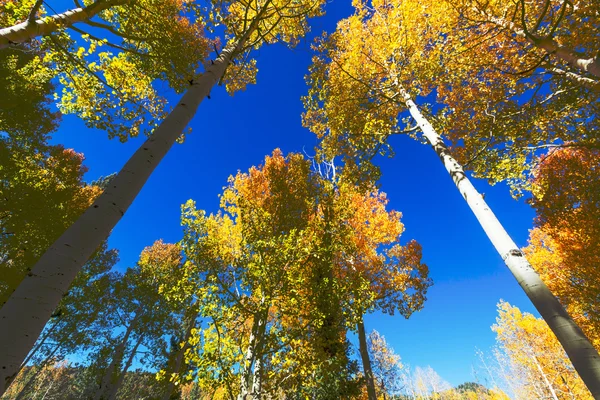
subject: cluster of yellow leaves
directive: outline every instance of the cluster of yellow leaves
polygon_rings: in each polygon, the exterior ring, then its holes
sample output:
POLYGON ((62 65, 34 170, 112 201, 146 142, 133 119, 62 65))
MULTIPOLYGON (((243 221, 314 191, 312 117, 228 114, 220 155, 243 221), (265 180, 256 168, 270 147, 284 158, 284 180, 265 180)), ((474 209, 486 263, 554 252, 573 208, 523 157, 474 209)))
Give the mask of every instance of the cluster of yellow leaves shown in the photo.
POLYGON ((45 62, 52 62, 60 73, 59 78, 62 88, 62 94, 55 93, 54 97, 58 100, 57 106, 65 114, 74 113, 83 119, 89 127, 106 130, 110 137, 117 137, 124 142, 130 137, 134 137, 145 130, 155 127, 157 123, 165 114, 164 108, 166 101, 158 96, 152 85, 154 77, 145 73, 138 65, 136 59, 130 53, 121 52, 116 55, 109 51, 98 51, 99 47, 104 45, 104 41, 98 41, 88 38, 86 47, 81 46, 70 54, 66 54, 65 49, 70 45, 66 37, 62 45, 58 37, 51 40, 44 39, 49 46, 53 46, 53 51, 49 51, 45 57, 45 62))
POLYGON ((181 92, 187 88, 191 79, 197 74, 213 42, 204 36, 204 18, 193 2, 178 0, 142 0, 144 1, 128 2, 120 6, 111 8, 102 12, 102 18, 109 23, 123 40, 123 45, 129 52, 141 74, 147 75, 154 79, 160 79, 168 82, 177 92, 181 92))
POLYGON ((496 332, 498 341, 508 356, 510 361, 511 375, 517 396, 523 399, 542 398, 550 396, 553 391, 559 399, 593 399, 579 376, 574 369, 562 347, 545 322, 527 313, 523 313, 516 307, 502 301, 498 305, 498 312, 497 323, 491 328, 496 332))
MULTIPOLYGON (((190 201, 183 207, 182 222, 186 233, 182 244, 189 266, 198 277, 193 289, 202 306, 201 314, 212 319, 211 328, 219 332, 222 346, 230 346, 224 353, 231 354, 230 359, 206 376, 207 382, 219 378, 233 382, 252 367, 251 361, 239 359, 251 345, 257 361, 261 360, 264 392, 311 390, 330 375, 341 372, 347 365, 345 331, 356 327, 356 319, 376 308, 393 314, 396 310, 407 317, 422 306, 425 291, 431 283, 427 276, 427 267, 421 263, 420 246, 414 242, 402 247, 398 242, 403 229, 399 213, 386 211, 387 197, 373 188, 369 191, 343 183, 336 185, 310 171, 310 163, 300 154, 283 155, 278 149, 261 165, 231 178, 221 197, 221 212, 208 216, 190 201), (232 364, 239 363, 239 371, 232 364)), ((207 348, 197 339, 195 346, 199 349, 193 359, 199 362, 207 348)))
POLYGON ((256 64, 256 60, 252 59, 247 62, 239 64, 234 64, 229 66, 223 79, 227 92, 232 95, 236 92, 245 90, 248 84, 256 84, 256 75, 258 71, 256 64))
POLYGON ((532 183, 533 196, 531 203, 537 214, 536 223, 538 227, 531 231, 528 246, 525 251, 531 263, 540 274, 543 280, 564 305, 595 346, 600 349, 600 315, 596 306, 600 288, 597 277, 597 266, 600 262, 600 189, 600 155, 597 150, 582 148, 565 148, 552 151, 539 165, 532 183))
MULTIPOLYGON (((44 55, 43 51, 37 49, 35 43, 30 43, 0 50, 0 90, 3 94, 0 98, 0 131, 4 132, 24 145, 33 146, 40 146, 44 141, 46 135, 54 129, 59 117, 58 113, 51 112, 48 96, 54 89, 51 81, 54 75, 48 65, 43 61, 44 55)), ((31 0, 22 1, 0 0, 0 27, 7 27, 25 21, 35 1, 31 0)))
POLYGON ((45 152, 34 152, 12 145, 6 140, 0 140, 0 180, 4 183, 0 189, 0 266, 2 270, 0 281, 0 305, 4 302, 25 276, 30 266, 64 230, 85 210, 102 191, 99 187, 84 185, 83 175, 86 170, 82 165, 83 155, 59 146, 49 147, 45 152))
POLYGON ((309 18, 321 15, 324 4, 323 0, 304 0, 291 3, 284 0, 262 0, 258 1, 246 0, 227 2, 227 12, 224 21, 229 35, 240 38, 254 21, 258 21, 250 35, 247 42, 249 46, 258 47, 264 44, 272 44, 278 42, 282 42, 292 46, 298 43, 299 39, 309 31, 308 22, 309 18))
POLYGON ((401 87, 407 88, 411 93, 427 95, 434 85, 435 78, 442 70, 441 57, 449 41, 442 31, 435 31, 433 24, 444 25, 443 18, 450 14, 444 7, 451 8, 444 2, 422 1, 378 1, 370 2, 354 1, 355 14, 339 22, 336 31, 318 41, 315 50, 319 53, 313 59, 308 82, 311 87, 308 96, 304 98, 306 111, 303 117, 303 123, 321 139, 322 155, 326 160, 341 154, 347 161, 368 169, 374 156, 378 154, 392 154, 387 141, 390 135, 401 133, 405 128, 399 122, 404 109, 401 87))
POLYGON ((516 197, 529 188, 528 179, 537 163, 538 156, 546 152, 547 146, 568 142, 598 144, 597 97, 598 78, 588 75, 539 46, 538 42, 552 39, 558 44, 589 53, 585 57, 593 57, 599 38, 597 31, 588 27, 599 23, 598 6, 583 2, 552 0, 536 2, 512 2, 502 0, 482 3, 470 0, 453 1, 454 12, 450 12, 452 32, 448 34, 456 44, 443 59, 448 73, 441 74, 437 82, 438 101, 449 107, 440 121, 445 129, 445 135, 457 148, 455 154, 459 161, 475 171, 476 175, 487 179, 491 182, 508 181, 516 197))
POLYGON ((35 0, 25 0, 21 1, 9 0, 0 0, 0 9, 3 11, 0 14, 0 26, 5 27, 15 25, 26 20, 32 8, 35 3, 35 0))
POLYGON ((250 55, 252 49, 257 49, 266 44, 281 43, 294 47, 309 31, 308 19, 321 15, 325 0, 305 0, 290 2, 283 0, 238 0, 229 2, 214 2, 207 19, 212 23, 211 30, 221 25, 225 25, 225 42, 234 43, 240 46, 236 55, 237 62, 230 65, 223 80, 229 93, 232 94, 240 90, 244 91, 247 85, 256 83, 257 63, 250 55))
MULTIPOLYGON (((165 116, 165 100, 158 95, 154 87, 157 80, 164 80, 179 93, 188 87, 202 65, 212 43, 203 33, 204 26, 200 10, 191 2, 178 0, 116 2, 113 6, 100 13, 100 20, 86 21, 98 28, 92 34, 84 32, 85 26, 75 28, 83 40, 76 43, 70 36, 71 30, 60 30, 24 46, 29 47, 43 59, 42 71, 48 75, 48 81, 55 76, 63 87, 54 94, 61 112, 77 114, 90 127, 106 130, 110 138, 117 137, 123 142, 142 133, 150 133, 165 116), (99 46, 109 46, 111 51, 98 51, 99 46)), ((2 26, 10 26, 26 17, 26 10, 35 3, 29 0, 18 4, 5 0, 1 4, 3 11, 0 21, 2 26)), ((1 53, 5 54, 12 49, 4 49, 1 53)), ((43 7, 39 13, 46 15, 43 7)), ((39 82, 35 77, 30 82, 39 82)))

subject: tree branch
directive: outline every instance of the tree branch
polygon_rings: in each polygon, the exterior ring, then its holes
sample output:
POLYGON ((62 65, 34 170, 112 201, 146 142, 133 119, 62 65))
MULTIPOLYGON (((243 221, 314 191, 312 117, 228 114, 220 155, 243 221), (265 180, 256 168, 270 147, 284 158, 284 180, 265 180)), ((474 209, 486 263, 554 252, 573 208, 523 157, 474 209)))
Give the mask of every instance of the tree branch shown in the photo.
POLYGON ((43 2, 43 0, 37 0, 30 12, 27 19, 28 24, 34 24, 36 20, 36 16, 43 2))

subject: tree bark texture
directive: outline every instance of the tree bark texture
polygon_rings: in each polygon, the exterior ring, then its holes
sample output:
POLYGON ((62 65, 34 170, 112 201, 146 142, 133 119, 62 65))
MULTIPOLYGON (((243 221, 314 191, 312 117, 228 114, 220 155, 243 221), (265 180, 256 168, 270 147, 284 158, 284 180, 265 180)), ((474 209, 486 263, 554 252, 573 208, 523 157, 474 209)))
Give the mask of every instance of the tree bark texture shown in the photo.
POLYGON ((421 113, 416 105, 404 88, 400 87, 400 92, 409 111, 452 178, 459 191, 473 212, 489 239, 535 307, 549 326, 565 350, 573 365, 596 400, 600 398, 600 356, 589 340, 544 283, 506 231, 495 215, 469 180, 463 170, 461 165, 453 158, 443 141, 433 127, 421 113))
POLYGON ((114 6, 125 4, 128 0, 99 0, 88 6, 72 9, 65 12, 40 19, 31 21, 29 20, 7 28, 0 29, 0 49, 8 47, 13 44, 17 44, 26 42, 36 37, 41 36, 48 35, 63 28, 68 27, 76 23, 89 20, 102 11, 114 6))
POLYGON ((123 216, 152 173, 191 120, 202 100, 208 96, 211 90, 224 74, 233 54, 243 47, 248 33, 239 42, 230 44, 224 49, 216 60, 199 78, 194 80, 186 93, 168 116, 129 160, 106 189, 91 206, 46 252, 29 272, 27 276, 0 310, 0 394, 1 396, 14 378, 16 372, 70 285, 84 264, 123 216))

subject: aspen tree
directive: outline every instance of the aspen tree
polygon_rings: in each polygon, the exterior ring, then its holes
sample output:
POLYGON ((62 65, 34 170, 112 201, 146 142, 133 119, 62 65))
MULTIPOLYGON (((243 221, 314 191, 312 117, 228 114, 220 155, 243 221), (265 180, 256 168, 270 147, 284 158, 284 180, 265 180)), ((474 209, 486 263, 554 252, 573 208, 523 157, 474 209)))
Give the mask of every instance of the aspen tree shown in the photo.
MULTIPOLYGON (((308 31, 307 18, 321 14, 322 1, 307 1, 296 4, 277 0, 267 0, 263 2, 234 2, 221 5, 229 11, 225 19, 228 30, 227 44, 215 61, 199 76, 193 79, 188 90, 166 118, 112 180, 110 185, 86 212, 54 243, 31 269, 30 273, 0 311, 0 323, 4 326, 11 326, 11 330, 0 330, 0 393, 4 392, 14 376, 16 370, 32 346, 58 303, 79 270, 95 249, 109 234, 131 204, 155 168, 178 138, 192 118, 201 102, 208 96, 212 88, 223 78, 231 90, 239 89, 240 81, 252 80, 256 70, 253 61, 241 62, 234 70, 234 75, 228 77, 224 74, 232 60, 265 43, 283 42, 293 44, 308 31)), ((215 10, 215 15, 219 15, 225 10, 215 10)))
POLYGON ((369 164, 374 156, 390 150, 387 141, 390 135, 404 131, 399 126, 400 113, 407 111, 415 124, 408 131, 420 130, 424 138, 440 158, 450 176, 504 262, 564 347, 575 367, 594 396, 600 397, 600 355, 540 278, 469 180, 462 167, 451 154, 438 132, 417 106, 413 99, 416 94, 426 95, 434 89, 435 77, 440 70, 440 61, 445 51, 450 51, 458 44, 433 27, 444 27, 447 15, 437 2, 397 2, 376 0, 370 3, 356 3, 356 14, 339 23, 337 31, 317 44, 320 51, 311 70, 309 81, 312 86, 306 102, 305 124, 321 138, 324 157, 329 159, 336 154, 344 156, 348 163, 356 165, 369 164))

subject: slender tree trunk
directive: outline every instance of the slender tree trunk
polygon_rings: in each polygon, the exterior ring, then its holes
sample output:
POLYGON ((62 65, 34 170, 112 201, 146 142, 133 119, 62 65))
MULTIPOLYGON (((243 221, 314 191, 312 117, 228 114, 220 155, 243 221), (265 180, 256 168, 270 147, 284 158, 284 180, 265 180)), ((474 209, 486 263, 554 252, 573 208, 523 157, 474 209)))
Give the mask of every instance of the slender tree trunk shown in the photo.
POLYGON ((241 373, 241 381, 240 392, 238 400, 246 400, 250 391, 251 383, 251 376, 250 372, 256 356, 255 352, 256 342, 256 331, 258 322, 256 317, 253 322, 253 326, 250 333, 248 348, 247 348, 243 366, 241 373))
POLYGON ((566 62, 573 67, 583 72, 589 73, 600 79, 600 57, 587 58, 583 58, 577 54, 574 50, 561 45, 552 38, 538 38, 531 34, 527 34, 525 30, 520 28, 513 22, 508 21, 503 18, 494 16, 474 6, 473 10, 485 17, 491 22, 513 33, 517 36, 523 38, 536 47, 543 50, 561 60, 566 62))
MULTIPOLYGON (((188 341, 191 336, 192 329, 194 328, 198 314, 198 312, 195 312, 188 322, 184 336, 183 341, 184 345, 178 350, 172 372, 178 374, 180 373, 182 368, 184 359, 185 353, 189 347, 188 341)), ((162 397, 162 400, 169 400, 173 391, 175 387, 175 381, 170 381, 167 386, 166 390, 162 397)))
POLYGON ((94 397, 94 400, 109 399, 116 382, 113 382, 113 376, 120 364, 124 356, 126 346, 130 336, 132 333, 136 324, 139 313, 137 314, 128 326, 123 338, 115 349, 109 365, 105 369, 100 388, 94 397))
POLYGON ((120 374, 118 379, 116 383, 111 387, 110 392, 108 396, 108 400, 115 400, 118 392, 124 380, 126 374, 132 364, 139 347, 143 340, 143 336, 140 336, 137 341, 130 353, 130 354, 126 363, 120 374))
POLYGON ((38 370, 34 372, 25 385, 18 394, 14 400, 22 400, 27 393, 28 389, 34 384, 39 374, 41 373, 48 362, 56 353, 61 346, 56 346, 54 350, 48 355, 40 365, 38 370))
POLYGON ((358 335, 359 341, 359 350, 361 357, 366 382, 368 398, 370 400, 377 400, 374 378, 372 370, 371 365, 367 344, 364 323, 362 317, 357 324, 358 335))
POLYGON ((600 356, 588 339, 544 283, 498 220, 495 215, 468 179, 459 163, 452 157, 442 139, 423 115, 404 88, 398 87, 412 117, 417 123, 432 147, 441 160, 461 194, 466 201, 490 240, 505 263, 533 304, 554 333, 565 350, 573 365, 596 400, 600 398, 600 356))
MULTIPOLYGON (((239 400, 247 400, 254 386, 254 379, 255 377, 253 373, 256 362, 261 355, 261 343, 264 339, 266 319, 262 317, 264 314, 263 310, 259 310, 254 316, 252 329, 250 335, 249 342, 245 357, 241 374, 241 382, 239 400)), ((261 301, 264 306, 264 297, 261 301)))
POLYGON ((258 399, 262 398, 262 384, 263 366, 264 348, 267 332, 268 312, 268 308, 262 312, 261 321, 259 322, 257 347, 255 351, 256 354, 252 378, 252 394, 254 399, 258 399))
POLYGON ((253 375, 253 380, 252 389, 253 399, 261 399, 262 382, 263 360, 262 354, 261 356, 258 356, 254 366, 253 375))
POLYGON ((5 48, 11 45, 25 42, 39 36, 48 35, 63 28, 68 27, 76 23, 88 20, 104 10, 119 5, 124 4, 129 0, 98 0, 88 6, 74 9, 37 20, 29 20, 7 28, 0 29, 0 49, 5 48))
POLYGON ((229 44, 211 66, 198 78, 193 81, 191 86, 170 114, 153 133, 149 139, 139 148, 116 176, 111 181, 109 186, 88 209, 46 252, 0 310, 0 326, 11 329, 0 329, 0 394, 1 396, 14 378, 16 372, 66 291, 81 268, 122 217, 154 170, 191 120, 202 100, 208 96, 211 90, 224 74, 233 54, 242 49, 252 28, 238 42, 229 44))
POLYGON ((27 357, 23 362, 17 372, 17 376, 26 365, 40 349, 45 343, 46 340, 49 336, 55 329, 61 321, 56 321, 52 327, 45 332, 44 336, 40 339, 38 344, 35 348, 30 351, 27 357))
POLYGON ((56 381, 56 379, 52 379, 52 375, 50 378, 51 378, 48 386, 46 390, 43 395, 41 400, 44 400, 51 389, 54 385, 56 381))
POLYGON ((559 400, 555 391, 552 385, 547 376, 543 370, 537 359, 537 357, 533 354, 533 350, 530 357, 531 357, 534 362, 535 365, 543 379, 545 384, 550 392, 553 400, 559 400))

